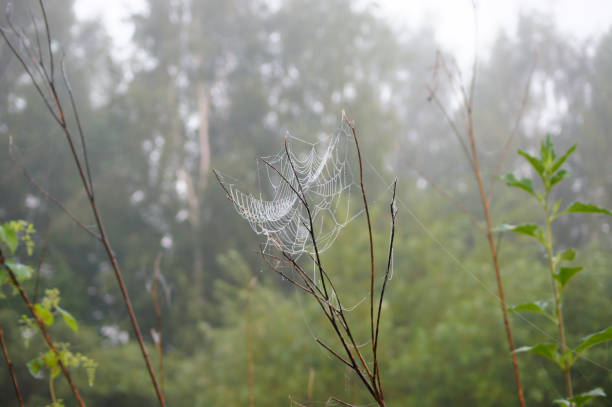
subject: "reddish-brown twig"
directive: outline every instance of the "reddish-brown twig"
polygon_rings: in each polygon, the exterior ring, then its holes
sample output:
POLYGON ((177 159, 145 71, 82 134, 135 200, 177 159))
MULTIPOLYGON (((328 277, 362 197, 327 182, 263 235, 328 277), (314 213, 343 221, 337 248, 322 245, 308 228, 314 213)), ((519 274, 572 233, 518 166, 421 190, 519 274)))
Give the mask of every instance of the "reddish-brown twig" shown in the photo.
MULTIPOLYGON (((492 259, 498 291, 498 295, 507 339, 511 355, 519 402, 521 407, 525 407, 524 395, 515 350, 515 346, 510 325, 498 256, 498 250, 493 237, 493 229, 490 212, 490 189, 488 198, 483 182, 474 133, 473 110, 473 104, 477 64, 475 60, 473 67, 469 93, 459 85, 463 104, 463 111, 467 120, 467 137, 470 148, 469 152, 464 149, 466 158, 470 164, 477 182, 486 225, 486 235, 492 259)), ((458 130, 447 111, 433 92, 429 100, 435 100, 438 107, 449 122, 453 132, 459 139, 463 148, 464 143, 458 130)), ((508 140, 500 158, 499 166, 513 135, 518 127, 518 121, 508 140)), ((453 75, 443 62, 440 66, 446 70, 451 82, 453 75)), ((525 97, 520 113, 522 115, 526 101, 525 97)))
POLYGON ((21 407, 24 407, 24 403, 23 399, 14 369, 12 362, 9 356, 4 337, 3 327, 0 322, 0 345, 2 349, 12 381, 15 392, 16 397, 21 407))
MULTIPOLYGON (((321 263, 311 208, 295 167, 285 138, 285 154, 288 160, 294 182, 290 181, 287 176, 267 161, 262 159, 264 163, 279 175, 282 181, 286 183, 296 197, 306 213, 306 218, 302 224, 308 232, 313 248, 313 253, 305 251, 306 255, 310 257, 318 272, 321 288, 315 278, 303 270, 294 257, 286 250, 284 245, 275 236, 265 232, 265 228, 251 212, 240 203, 235 200, 217 172, 213 171, 220 185, 228 198, 241 214, 266 234, 270 246, 278 250, 279 255, 274 255, 261 250, 262 257, 272 270, 294 285, 312 296, 317 302, 326 318, 331 325, 346 355, 345 357, 317 338, 316 342, 333 356, 354 372, 380 407, 385 406, 382 390, 377 354, 378 334, 382 309, 382 301, 391 268, 395 222, 394 197, 392 203, 392 234, 387 271, 379 299, 376 323, 374 317, 374 263, 372 230, 363 178, 363 168, 360 172, 362 195, 368 222, 368 230, 370 238, 370 251, 371 269, 370 289, 371 295, 370 324, 373 358, 373 368, 370 367, 356 342, 350 325, 345 315, 340 296, 332 280, 321 263), (294 272, 297 278, 290 277, 281 267, 287 267, 294 272)), ((355 128, 343 112, 343 120, 351 127, 361 167, 361 157, 355 128)), ((351 406, 332 397, 327 402, 334 401, 351 406)))
POLYGON ((39 184, 31 175, 27 170, 14 156, 13 143, 13 138, 11 134, 9 137, 9 156, 15 166, 21 169, 25 178, 48 200, 54 204, 75 222, 76 225, 78 226, 94 238, 99 241, 101 240, 100 236, 95 233, 90 229, 59 201, 39 184))
POLYGON ((371 341, 372 350, 374 362, 374 373, 373 378, 377 383, 375 389, 380 400, 376 400, 384 405, 382 387, 380 379, 377 357, 374 322, 374 290, 375 268, 373 241, 372 229, 368 203, 364 183, 362 157, 357 136, 356 129, 353 123, 349 120, 344 111, 342 111, 343 119, 349 126, 352 132, 356 147, 359 167, 359 171, 360 185, 367 223, 368 229, 369 246, 370 256, 370 272, 371 276, 370 283, 370 319, 371 341))
POLYGON ((488 189, 487 204, 490 205, 494 188, 500 172, 502 165, 511 143, 517 133, 523 118, 528 103, 531 84, 535 67, 535 62, 534 62, 524 89, 523 96, 517 117, 513 128, 507 138, 499 158, 488 189))
POLYGON ((55 354, 59 365, 62 372, 66 378, 71 389, 78 403, 81 407, 85 407, 85 404, 81 397, 79 392, 68 370, 65 365, 55 344, 49 334, 44 323, 36 313, 34 305, 30 300, 27 294, 18 280, 14 272, 10 266, 6 264, 2 253, 0 250, 0 268, 4 267, 8 274, 13 285, 18 291, 20 295, 39 327, 40 331, 48 346, 55 354))
POLYGON ((164 391, 165 380, 163 358, 163 325, 162 312, 158 296, 158 285, 160 277, 160 264, 162 255, 160 252, 154 262, 154 273, 151 293, 154 310, 156 317, 156 321, 157 327, 156 331, 155 344, 158 352, 159 368, 160 384, 162 392, 164 391))
POLYGON ((252 315, 251 308, 252 295, 254 287, 256 283, 256 278, 252 277, 248 285, 247 290, 247 333, 246 331, 248 362, 248 378, 249 400, 249 407, 254 407, 255 403, 254 392, 254 378, 255 374, 254 367, 254 358, 251 334, 252 315))
MULTIPOLYGON (((49 112, 61 129, 67 141, 71 154, 91 208, 99 234, 98 240, 102 243, 116 278, 126 308, 157 397, 161 407, 165 407, 164 395, 157 381, 131 302, 118 262, 110 245, 95 197, 92 179, 83 130, 74 96, 62 65, 62 77, 69 96, 72 113, 76 120, 78 136, 81 142, 82 158, 77 150, 72 131, 68 123, 65 110, 59 95, 55 79, 55 66, 53 50, 51 46, 52 38, 46 11, 43 2, 39 0, 39 4, 44 22, 48 49, 48 67, 40 57, 38 65, 43 74, 43 82, 47 94, 40 85, 38 78, 34 75, 27 62, 22 56, 4 30, 0 28, 0 33, 12 52, 16 57, 31 80, 49 112)), ((22 45, 28 55, 33 55, 29 50, 28 44, 22 40, 22 45)), ((19 33, 11 24, 13 32, 20 38, 19 33)), ((36 67, 36 60, 31 61, 36 67)), ((52 200, 57 204, 58 200, 52 200)))

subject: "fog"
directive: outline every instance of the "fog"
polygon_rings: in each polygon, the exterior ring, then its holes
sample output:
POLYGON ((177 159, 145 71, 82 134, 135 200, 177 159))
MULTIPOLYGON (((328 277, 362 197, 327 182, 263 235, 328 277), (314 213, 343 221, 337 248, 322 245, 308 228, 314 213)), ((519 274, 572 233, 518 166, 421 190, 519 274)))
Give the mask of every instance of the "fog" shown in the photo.
POLYGON ((609 346, 612 297, 610 210, 612 206, 612 83, 612 7, 605 1, 480 2, 254 1, 143 0, 138 2, 60 1, 39 3, 2 1, 0 57, 0 251, 0 333, 15 370, 0 368, 0 405, 14 405, 20 392, 25 405, 129 405, 223 406, 228 405, 529 406, 609 405, 612 377, 609 346), (72 355, 61 360, 75 381, 66 380, 53 347, 72 355))

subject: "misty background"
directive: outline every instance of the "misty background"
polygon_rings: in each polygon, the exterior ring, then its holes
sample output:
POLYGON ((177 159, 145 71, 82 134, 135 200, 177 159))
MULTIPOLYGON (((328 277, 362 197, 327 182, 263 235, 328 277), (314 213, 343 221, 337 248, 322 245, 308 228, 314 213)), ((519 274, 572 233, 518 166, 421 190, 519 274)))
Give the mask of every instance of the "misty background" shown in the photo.
MULTIPOLYGON (((474 45, 474 19, 469 1, 456 14, 405 18, 392 2, 332 0, 242 1, 143 0, 120 11, 114 2, 105 18, 87 8, 87 1, 58 0, 47 4, 55 52, 62 54, 80 110, 91 161, 98 202, 148 344, 157 321, 149 293, 155 259, 161 254, 160 269, 166 282, 163 305, 165 390, 169 406, 245 406, 249 400, 248 327, 254 367, 255 405, 289 405, 289 398, 322 406, 331 395, 361 406, 370 402, 355 376, 315 342, 315 337, 336 344, 315 302, 270 273, 258 252, 260 240, 235 212, 211 171, 217 169, 254 191, 258 186, 257 157, 281 151, 285 133, 314 143, 337 130, 343 109, 355 121, 365 164, 365 183, 372 206, 378 263, 383 267, 389 232, 390 185, 397 176, 399 205, 393 277, 388 288, 381 325, 380 365, 389 406, 514 406, 515 388, 486 239, 446 194, 480 220, 483 212, 471 170, 443 113, 430 98, 432 88, 461 132, 465 129, 457 83, 470 86, 474 45), (455 70, 455 87, 435 68, 441 57, 455 70)), ((474 102, 475 133, 485 179, 490 183, 506 140, 521 117, 501 173, 531 174, 515 150, 535 151, 547 133, 561 152, 578 142, 578 149, 568 162, 573 176, 558 188, 556 199, 578 200, 612 208, 612 7, 606 2, 587 3, 584 14, 531 8, 495 25, 487 20, 489 3, 478 9, 477 63, 474 102)), ((59 287, 63 305, 82 322, 79 334, 56 333, 99 362, 95 386, 87 386, 85 377, 77 377, 89 406, 155 405, 155 396, 102 248, 32 187, 9 156, 9 136, 13 136, 16 158, 34 178, 87 224, 94 224, 65 140, 4 41, 0 46, 0 222, 25 218, 37 227, 35 256, 21 259, 35 265, 45 246, 41 288, 59 287)), ((612 234, 608 217, 572 215, 559 221, 554 230, 557 247, 577 247, 584 271, 568 289, 565 308, 569 342, 610 325, 612 318, 612 234)), ((368 293, 368 237, 363 216, 346 226, 324 259, 345 295, 352 321, 366 320, 369 308, 361 301, 368 293)), ((520 236, 501 236, 500 261, 509 305, 550 297, 544 252, 520 236)), ((15 298, 1 299, 0 317, 28 405, 44 405, 49 401, 47 384, 29 375, 26 363, 42 349, 24 346, 16 321, 25 310, 15 298)), ((563 379, 551 362, 535 355, 519 355, 528 406, 548 406, 562 395, 563 379)), ((577 392, 599 387, 612 394, 612 355, 608 344, 590 350, 576 365, 574 379, 577 392)), ((540 222, 536 204, 498 182, 492 200, 493 224, 540 222)), ((543 317, 510 315, 517 346, 551 341, 557 331, 543 317)), ((35 2, 14 2, 14 19, 27 33, 33 30, 27 7, 37 10, 35 2)), ((6 369, 0 369, 0 405, 12 405, 14 398, 6 369)), ((58 379, 58 393, 72 405, 68 387, 58 379)), ((592 403, 593 407, 609 405, 609 398, 592 403)), ((367 347, 368 331, 357 330, 367 347)))

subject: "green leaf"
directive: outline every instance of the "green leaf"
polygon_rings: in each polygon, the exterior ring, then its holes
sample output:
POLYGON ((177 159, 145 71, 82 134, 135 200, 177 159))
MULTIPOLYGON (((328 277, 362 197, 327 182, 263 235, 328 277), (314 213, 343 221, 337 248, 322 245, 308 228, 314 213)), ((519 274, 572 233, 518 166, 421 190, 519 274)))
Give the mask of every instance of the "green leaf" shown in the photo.
POLYGON ((548 313, 545 310, 547 303, 544 301, 537 301, 533 302, 530 302, 508 307, 508 312, 531 312, 543 315, 550 319, 554 322, 556 322, 552 316, 548 313))
POLYGON ((49 326, 53 324, 54 320, 53 314, 47 309, 40 304, 35 304, 34 306, 36 314, 44 323, 45 325, 49 326))
POLYGON ((552 210, 552 214, 555 215, 558 211, 560 207, 561 201, 559 200, 557 201, 556 201, 554 205, 552 210))
POLYGON ((499 178, 505 182, 508 186, 522 189, 530 194, 535 197, 535 192, 533 186, 533 182, 531 179, 527 178, 516 179, 513 174, 507 174, 499 178))
POLYGON ((537 158, 532 156, 529 154, 521 150, 518 150, 518 154, 522 156, 527 159, 529 163, 533 166, 537 173, 543 178, 544 176, 544 166, 542 162, 537 158))
POLYGON ((576 251, 575 250, 570 248, 566 250, 560 255, 558 260, 561 261, 573 261, 576 255, 576 251))
POLYGON ((545 357, 553 361, 558 365, 562 367, 561 355, 557 352, 558 344, 538 344, 533 346, 526 346, 515 349, 515 353, 527 352, 537 354, 545 357))
POLYGON ((43 355, 43 360, 46 366, 50 371, 51 377, 56 378, 59 374, 61 370, 58 362, 58 358, 54 351, 50 350, 48 352, 43 355))
POLYGON ((548 134, 541 144, 540 155, 541 153, 541 160, 545 165, 548 160, 550 163, 552 169, 552 164, 556 157, 555 151, 554 150, 554 146, 551 140, 551 136, 548 134))
POLYGON ((553 274, 553 277, 560 283, 562 290, 568 282, 579 272, 585 268, 578 265, 578 267, 561 267, 559 272, 553 274))
POLYGON ((611 326, 603 330, 590 335, 583 338, 581 343, 574 350, 575 353, 579 354, 585 351, 591 347, 601 343, 606 342, 612 340, 612 326, 611 326))
POLYGON ((17 231, 11 227, 9 223, 0 226, 0 238, 9 248, 12 254, 14 254, 18 246, 19 240, 17 231))
POLYGON ((571 154, 575 151, 577 147, 577 143, 576 143, 567 150, 567 152, 557 159, 555 161, 553 165, 552 170, 553 173, 559 169, 564 163, 571 154))
POLYGON ((76 320, 69 312, 58 306, 57 305, 57 310, 61 313, 65 322, 74 332, 78 332, 78 324, 76 320))
POLYGON ((607 209, 598 207, 595 205, 589 203, 575 202, 562 213, 600 213, 612 216, 612 212, 607 209))
POLYGON ((38 358, 32 360, 27 363, 27 366, 31 374, 36 378, 42 378, 42 375, 41 370, 44 366, 44 363, 42 359, 38 358))
POLYGON ((551 187, 555 185, 565 179, 569 178, 572 175, 569 171, 562 169, 552 176, 550 181, 550 185, 551 187))
POLYGON ((23 281, 29 279, 33 273, 33 269, 29 266, 14 262, 10 261, 6 261, 5 264, 12 270, 16 277, 18 281, 23 281))
POLYGON ((578 407, 582 406, 591 400, 596 397, 606 397, 606 395, 602 388, 596 388, 590 391, 582 393, 568 399, 562 399, 554 400, 554 403, 563 406, 571 407, 573 402, 573 406, 578 407))
POLYGON ((535 238, 541 242, 543 242, 543 232, 539 229, 538 225, 533 224, 515 225, 503 224, 495 228, 491 231, 498 232, 510 231, 509 232, 524 234, 535 238))

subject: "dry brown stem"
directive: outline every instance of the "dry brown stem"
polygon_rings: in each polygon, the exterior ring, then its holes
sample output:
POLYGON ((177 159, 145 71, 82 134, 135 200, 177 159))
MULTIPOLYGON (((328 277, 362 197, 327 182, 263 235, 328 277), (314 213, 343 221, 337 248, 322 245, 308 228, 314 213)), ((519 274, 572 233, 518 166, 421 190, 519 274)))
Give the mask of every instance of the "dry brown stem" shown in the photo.
POLYGON ((30 300, 27 294, 18 280, 14 272, 10 266, 6 264, 2 253, 0 250, 0 268, 3 266, 8 273, 13 285, 18 291, 22 299, 39 327, 40 331, 48 346, 55 354, 59 365, 62 372, 66 378, 71 389, 79 406, 85 407, 85 404, 81 397, 79 392, 68 370, 63 362, 57 347, 51 338, 44 323, 36 313, 34 305, 30 300))
POLYGON ((4 338, 4 333, 3 328, 0 322, 0 345, 2 349, 13 385, 16 397, 19 403, 20 407, 24 407, 24 403, 23 399, 14 369, 11 359, 10 359, 4 338))
MULTIPOLYGON (((48 63, 46 64, 42 57, 42 50, 38 46, 38 60, 23 34, 9 21, 10 31, 0 28, 0 33, 26 73, 31 79, 38 93, 45 104, 49 112, 61 129, 66 139, 93 214, 99 235, 89 232, 102 243, 114 273, 136 337, 160 405, 165 407, 164 395, 157 381, 131 302, 118 262, 110 245, 95 197, 91 172, 84 135, 76 102, 64 68, 62 63, 62 79, 69 96, 71 112, 76 121, 78 137, 80 141, 82 158, 77 149, 75 138, 67 120, 65 108, 58 92, 57 84, 55 80, 55 65, 53 51, 51 45, 52 37, 43 0, 38 0, 45 27, 44 32, 47 41, 48 63), (26 54, 30 59, 29 63, 9 37, 10 33, 17 37, 19 43, 26 54), (31 65, 36 71, 30 69, 31 65)), ((61 204, 43 189, 38 189, 67 213, 69 213, 61 204)), ((83 228, 88 231, 75 217, 70 217, 83 228)), ((37 32, 37 44, 41 44, 37 32)))

